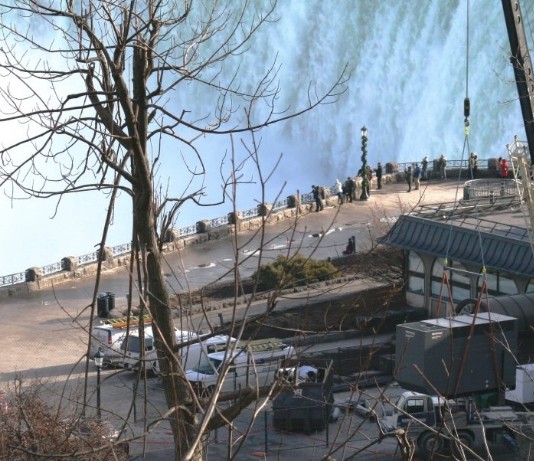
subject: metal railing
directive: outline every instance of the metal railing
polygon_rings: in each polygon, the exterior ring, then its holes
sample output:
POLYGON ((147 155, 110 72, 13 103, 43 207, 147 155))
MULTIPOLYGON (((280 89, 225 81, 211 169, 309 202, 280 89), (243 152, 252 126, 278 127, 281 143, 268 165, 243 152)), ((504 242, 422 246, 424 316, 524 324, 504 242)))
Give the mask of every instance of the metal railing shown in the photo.
POLYGON ((196 223, 185 227, 180 228, 179 231, 179 235, 180 237, 184 237, 196 234, 197 232, 196 223))
MULTIPOLYGON (((0 276, 0 287, 8 286, 18 284, 26 281, 26 271, 24 271, 4 276, 0 276)), ((97 262, 100 254, 99 249, 90 253, 76 257, 77 265, 82 266, 97 262)), ((50 275, 64 271, 64 263, 60 261, 41 267, 41 275, 50 275)), ((249 220, 260 216, 261 205, 256 207, 238 212, 239 218, 243 220, 249 220)), ((469 159, 466 160, 448 160, 447 165, 447 169, 469 169, 469 159)), ((119 256, 131 252, 131 243, 124 243, 111 248, 113 256, 119 256)), ((178 229, 179 234, 179 238, 195 235, 198 231, 196 223, 178 229)), ((209 220, 211 228, 221 227, 229 224, 229 215, 227 215, 209 220)), ((272 204, 271 211, 278 211, 288 207, 288 198, 278 201, 272 204)), ((300 203, 307 204, 314 203, 313 192, 300 194, 300 203)), ((403 172, 407 167, 421 162, 408 162, 404 163, 398 163, 399 172, 403 172)), ((479 169, 488 168, 488 160, 479 159, 478 162, 479 169)), ((326 188, 332 196, 336 194, 334 185, 326 188)), ((428 170, 433 171, 434 160, 430 160, 428 170)))
POLYGON ((4 276, 0 276, 0 286, 7 286, 25 282, 26 277, 25 276, 25 272, 19 272, 17 273, 4 276))
MULTIPOLYGON (((18 284, 26 281, 26 271, 16 273, 4 276, 0 276, 0 287, 8 286, 18 284)), ((99 249, 92 252, 76 257, 77 266, 81 266, 97 263, 100 253, 99 249)), ((47 276, 61 272, 65 269, 63 261, 60 261, 41 267, 41 276, 47 276)), ((249 220, 260 216, 260 206, 238 212, 239 217, 244 220, 249 220)), ((132 247, 131 242, 111 247, 112 256, 119 256, 131 252, 132 247)), ((208 220, 210 228, 216 228, 230 224, 228 213, 227 215, 208 220)), ((198 233, 197 223, 178 229, 179 238, 190 236, 198 233)), ((278 211, 288 207, 288 198, 275 202, 272 206, 272 211, 278 211)), ((302 203, 309 203, 313 201, 312 194, 304 194, 302 197, 302 203)))
MULTIPOLYGON (((463 160, 447 160, 446 166, 447 170, 463 170, 468 171, 470 168, 470 162, 468 158, 463 160)), ((398 163, 398 172, 404 172, 409 167, 413 167, 417 164, 421 167, 422 161, 417 161, 415 162, 404 162, 398 163)), ((489 165, 489 159, 478 159, 478 169, 488 169, 489 165)), ((433 171, 435 163, 439 159, 429 160, 427 171, 433 171)))
POLYGON ((466 182, 464 185, 464 199, 477 199, 486 198, 490 200, 493 200, 498 197, 518 196, 518 188, 522 187, 521 181, 514 179, 475 179, 466 182))

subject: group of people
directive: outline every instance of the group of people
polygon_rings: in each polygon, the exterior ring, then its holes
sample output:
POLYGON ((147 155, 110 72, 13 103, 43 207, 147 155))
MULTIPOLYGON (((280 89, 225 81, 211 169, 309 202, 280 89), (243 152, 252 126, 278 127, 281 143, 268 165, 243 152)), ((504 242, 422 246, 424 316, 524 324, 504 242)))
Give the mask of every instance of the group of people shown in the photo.
MULTIPOLYGON (((429 180, 429 173, 428 169, 429 165, 429 160, 426 154, 421 161, 421 168, 417 162, 413 167, 409 165, 405 172, 405 179, 408 186, 408 192, 411 192, 413 184, 414 190, 420 189, 420 181, 429 180)), ((447 159, 443 153, 437 160, 437 167, 440 175, 440 179, 445 180, 447 179, 447 159)), ((476 154, 475 159, 476 161, 476 154)))
MULTIPOLYGON (((357 187, 355 179, 349 177, 343 182, 338 179, 337 178, 333 187, 338 198, 338 204, 342 204, 346 202, 350 203, 358 198, 356 196, 357 187)), ((366 188, 365 192, 369 197, 370 193, 370 185, 374 177, 376 177, 377 189, 382 189, 382 182, 383 170, 380 161, 374 171, 368 164, 365 169, 365 176, 361 186, 366 188)), ((312 192, 315 204, 315 211, 318 212, 324 209, 323 201, 325 200, 325 189, 318 186, 312 185, 312 192)), ((359 176, 364 176, 360 174, 359 176)))
MULTIPOLYGON (((412 173, 414 182, 415 183, 417 179, 417 182, 415 189, 419 189, 419 181, 423 180, 424 181, 430 179, 429 174, 429 162, 428 155, 425 155, 421 162, 421 166, 419 169, 419 164, 415 164, 414 172, 412 173), (419 173, 416 175, 415 171, 418 169, 419 173)), ((437 160, 437 168, 440 175, 440 179, 444 180, 447 179, 447 159, 443 153, 437 160)))
POLYGON ((411 166, 409 166, 405 173, 406 181, 408 185, 408 192, 411 192, 412 188, 412 182, 415 190, 419 190, 422 171, 418 164, 415 164, 413 171, 411 166))
POLYGON ((348 177, 343 183, 338 179, 336 179, 335 188, 336 194, 338 197, 338 203, 342 205, 345 201, 350 202, 356 199, 355 195, 356 191, 356 182, 352 178, 348 177))
MULTIPOLYGON (((429 160, 427 155, 421 160, 421 168, 417 162, 413 167, 409 166, 405 171, 405 179, 408 186, 408 192, 411 192, 413 186, 414 190, 420 189, 420 181, 429 180, 429 160)), ((339 204, 356 200, 355 194, 357 189, 355 180, 349 177, 343 182, 336 178, 335 187, 335 192, 338 198, 339 204)), ((382 189, 382 181, 383 171, 380 161, 374 171, 368 164, 365 168, 365 175, 360 171, 359 176, 363 177, 362 188, 366 188, 365 192, 369 197, 370 193, 370 185, 374 175, 376 176, 377 189, 382 189)), ((312 185, 312 190, 317 212, 324 209, 325 192, 324 188, 312 185)), ((469 159, 469 171, 471 179, 476 179, 478 174, 478 157, 475 152, 471 152, 469 159)), ((447 158, 442 153, 436 162, 437 169, 442 180, 447 180, 447 158)), ((499 156, 497 168, 498 176, 502 178, 507 178, 509 174, 508 160, 499 156)))
POLYGON ((316 212, 322 211, 324 208, 323 201, 325 200, 326 196, 326 192, 324 188, 325 187, 315 186, 317 185, 312 185, 312 193, 316 207, 316 212))
MULTIPOLYGON (((417 190, 420 188, 420 181, 429 180, 429 158, 426 154, 421 161, 421 168, 417 162, 414 166, 409 166, 405 172, 405 177, 409 193, 412 189, 417 190)), ((343 182, 336 178, 335 187, 335 192, 338 197, 338 203, 342 204, 346 202, 351 202, 356 199, 356 181, 349 177, 343 182)), ((368 164, 365 168, 365 175, 360 171, 359 176, 363 177, 362 188, 366 188, 365 192, 369 197, 370 193, 370 185, 374 175, 376 178, 377 189, 382 189, 383 168, 379 161, 374 171, 368 164)), ((447 180, 447 158, 442 153, 436 162, 437 169, 441 180, 447 180)), ((318 186, 312 186, 313 195, 316 205, 316 211, 323 211, 324 189, 322 192, 318 186)), ((478 170, 478 158, 476 153, 472 152, 469 159, 470 179, 476 179, 478 170)), ((500 177, 508 177, 508 165, 506 160, 501 157, 499 160, 498 171, 500 177)))

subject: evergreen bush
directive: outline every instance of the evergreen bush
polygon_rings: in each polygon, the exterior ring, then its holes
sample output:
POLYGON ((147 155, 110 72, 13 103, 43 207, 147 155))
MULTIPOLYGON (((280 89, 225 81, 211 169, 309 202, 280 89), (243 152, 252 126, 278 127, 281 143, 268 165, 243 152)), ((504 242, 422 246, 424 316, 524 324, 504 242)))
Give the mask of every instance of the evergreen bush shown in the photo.
POLYGON ((262 266, 252 277, 258 282, 258 287, 261 291, 276 289, 283 289, 312 284, 318 282, 329 280, 339 275, 338 269, 329 261, 320 261, 307 258, 299 254, 289 257, 280 254, 275 261, 262 266))

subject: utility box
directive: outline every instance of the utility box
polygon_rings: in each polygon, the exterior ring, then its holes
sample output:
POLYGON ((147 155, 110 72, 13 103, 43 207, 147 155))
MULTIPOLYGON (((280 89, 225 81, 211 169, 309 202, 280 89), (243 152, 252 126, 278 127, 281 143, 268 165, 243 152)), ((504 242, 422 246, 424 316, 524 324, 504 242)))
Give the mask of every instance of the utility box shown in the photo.
POLYGON ((273 414, 273 424, 276 429, 281 430, 303 432, 309 434, 315 431, 324 430, 330 419, 334 401, 332 389, 333 385, 332 360, 310 359, 302 360, 288 359, 282 363, 282 367, 278 370, 275 383, 275 390, 272 404, 273 414))
POLYGON ((452 397, 479 392, 486 392, 513 386, 515 382, 515 362, 514 357, 517 347, 517 319, 500 314, 483 312, 476 315, 464 315, 448 318, 429 319, 413 323, 398 325, 396 331, 395 378, 400 385, 406 389, 434 395, 438 393, 444 396, 452 397))
POLYGON ((530 404, 534 403, 534 363, 529 364, 519 365, 516 368, 515 390, 507 390, 505 393, 505 399, 508 401, 521 404, 530 404))

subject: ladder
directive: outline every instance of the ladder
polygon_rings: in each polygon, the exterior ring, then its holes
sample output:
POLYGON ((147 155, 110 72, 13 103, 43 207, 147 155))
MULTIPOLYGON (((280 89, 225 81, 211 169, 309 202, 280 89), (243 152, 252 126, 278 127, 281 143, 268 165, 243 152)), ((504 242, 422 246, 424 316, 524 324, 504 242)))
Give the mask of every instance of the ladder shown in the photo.
POLYGON ((115 318, 104 319, 100 320, 102 325, 108 325, 114 328, 119 329, 123 329, 128 327, 133 327, 138 326, 142 321, 145 325, 152 323, 152 318, 150 314, 146 314, 142 316, 133 316, 129 317, 127 316, 115 318))
POLYGON ((243 346, 248 348, 252 352, 259 352, 281 350, 288 346, 279 339, 275 338, 269 338, 267 339, 262 339, 251 341, 244 342, 243 346))

